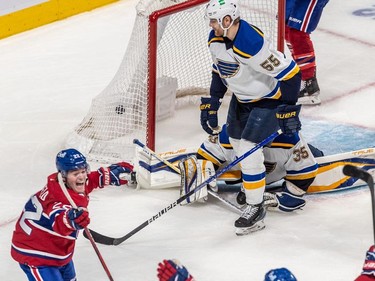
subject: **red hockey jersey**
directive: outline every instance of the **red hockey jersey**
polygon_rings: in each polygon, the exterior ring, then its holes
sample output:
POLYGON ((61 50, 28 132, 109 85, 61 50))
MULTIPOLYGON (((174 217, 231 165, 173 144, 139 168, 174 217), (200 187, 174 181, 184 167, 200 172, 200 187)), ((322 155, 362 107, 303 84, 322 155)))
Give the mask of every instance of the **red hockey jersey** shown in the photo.
MULTIPOLYGON (((66 210, 72 208, 62 191, 57 179, 57 172, 48 177, 46 186, 41 190, 30 197, 26 204, 22 213, 16 224, 12 239, 11 254, 14 259, 20 263, 32 266, 61 266, 67 264, 72 258, 76 240, 78 235, 78 231, 74 231, 66 224, 68 223, 64 217, 66 210)), ((95 171, 88 174, 88 180, 86 181, 85 194, 79 194, 70 189, 67 190, 77 206, 87 208, 89 201, 88 194, 94 189, 100 187, 99 180, 99 173, 95 171)))

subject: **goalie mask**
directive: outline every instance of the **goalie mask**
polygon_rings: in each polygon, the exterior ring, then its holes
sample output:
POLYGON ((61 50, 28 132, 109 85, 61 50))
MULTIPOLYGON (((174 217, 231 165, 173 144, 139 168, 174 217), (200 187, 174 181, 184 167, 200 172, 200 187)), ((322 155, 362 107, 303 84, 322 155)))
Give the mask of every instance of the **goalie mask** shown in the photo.
POLYGON ((233 24, 234 20, 240 17, 240 15, 238 3, 236 0, 211 0, 207 5, 206 7, 205 16, 206 19, 213 20, 211 19, 217 20, 220 26, 224 31, 225 35, 227 31, 233 24), (230 25, 226 28, 223 27, 223 20, 225 16, 230 16, 232 20, 230 25))
POLYGON ((84 169, 89 170, 89 166, 85 158, 82 153, 81 153, 75 149, 67 149, 59 152, 56 157, 56 167, 63 177, 66 177, 68 172, 73 170, 84 169))

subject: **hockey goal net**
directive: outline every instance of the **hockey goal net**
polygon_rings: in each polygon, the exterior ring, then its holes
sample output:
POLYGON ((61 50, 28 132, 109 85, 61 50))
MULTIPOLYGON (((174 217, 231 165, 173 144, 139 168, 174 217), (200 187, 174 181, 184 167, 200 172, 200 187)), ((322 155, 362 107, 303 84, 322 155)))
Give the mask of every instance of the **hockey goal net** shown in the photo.
MULTIPOLYGON (((137 14, 131 36, 122 62, 118 71, 108 86, 98 95, 93 100, 87 115, 68 137, 66 145, 81 150, 91 161, 106 162, 112 162, 118 160, 132 160, 134 153, 133 139, 136 138, 147 144, 151 149, 155 149, 155 124, 158 120, 172 116, 176 103, 181 98, 188 99, 193 95, 207 95, 211 77, 211 59, 207 46, 208 33, 210 29, 207 22, 204 18, 204 10, 207 0, 190 0, 186 1, 174 0, 142 0, 136 5, 137 14)), ((283 51, 284 41, 284 0, 239 0, 241 17, 260 28, 279 50, 283 51)))

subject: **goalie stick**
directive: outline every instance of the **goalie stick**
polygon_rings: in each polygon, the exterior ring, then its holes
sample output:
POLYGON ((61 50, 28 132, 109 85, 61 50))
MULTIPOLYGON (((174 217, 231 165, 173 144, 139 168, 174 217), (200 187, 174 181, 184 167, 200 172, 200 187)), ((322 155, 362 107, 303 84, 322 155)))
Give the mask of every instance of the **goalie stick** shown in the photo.
POLYGON ((212 181, 216 179, 221 175, 231 169, 239 163, 244 159, 256 151, 270 142, 280 134, 283 132, 279 130, 266 138, 251 149, 239 157, 222 169, 202 183, 194 189, 184 195, 161 210, 156 214, 122 237, 116 238, 109 237, 96 232, 90 229, 91 234, 95 242, 102 244, 111 245, 118 245, 125 241, 144 228, 169 211, 175 207, 187 198, 205 186, 212 181))
MULTIPOLYGON (((114 281, 114 280, 102 256, 95 242, 95 240, 92 236, 89 229, 86 226, 84 229, 84 236, 89 239, 101 263, 103 267, 103 268, 107 275, 110 281, 114 281)), ((62 191, 72 207, 75 209, 78 209, 77 206, 71 197, 63 183, 63 181, 62 177, 60 173, 58 173, 58 182, 62 191)))
POLYGON ((372 175, 363 169, 357 167, 352 165, 345 165, 343 169, 343 172, 345 175, 360 179, 367 183, 368 186, 370 190, 371 195, 372 211, 373 227, 373 231, 374 241, 375 243, 375 200, 374 181, 372 175))

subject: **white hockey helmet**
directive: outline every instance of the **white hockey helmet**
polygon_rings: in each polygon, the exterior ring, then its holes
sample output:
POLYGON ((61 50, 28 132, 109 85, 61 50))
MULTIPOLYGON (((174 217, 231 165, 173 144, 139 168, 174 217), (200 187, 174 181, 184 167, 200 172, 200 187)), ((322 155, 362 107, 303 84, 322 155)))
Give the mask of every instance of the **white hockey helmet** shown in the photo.
POLYGON ((218 22, 221 28, 225 29, 229 29, 229 27, 227 28, 223 28, 222 23, 223 20, 225 16, 230 16, 232 20, 232 24, 235 19, 236 19, 240 17, 239 5, 237 0, 209 0, 211 1, 207 4, 205 13, 205 17, 209 19, 216 19, 218 22))

